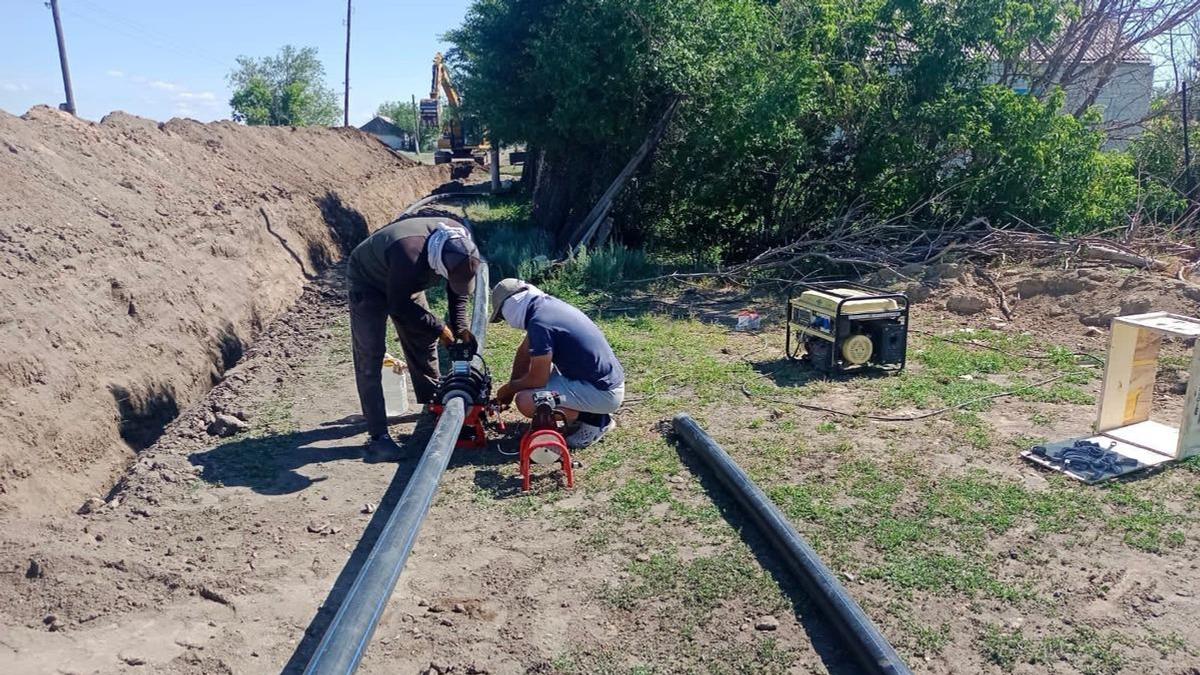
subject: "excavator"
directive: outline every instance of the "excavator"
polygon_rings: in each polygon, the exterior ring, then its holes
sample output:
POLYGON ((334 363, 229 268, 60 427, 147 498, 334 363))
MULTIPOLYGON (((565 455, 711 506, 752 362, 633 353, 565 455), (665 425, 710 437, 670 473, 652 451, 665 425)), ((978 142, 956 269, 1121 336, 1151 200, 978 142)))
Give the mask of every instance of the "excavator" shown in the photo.
POLYGON ((463 116, 461 109, 461 99, 451 80, 441 52, 435 54, 432 69, 432 83, 429 97, 421 99, 419 106, 421 123, 425 126, 440 128, 442 132, 434 156, 435 164, 453 163, 452 175, 464 177, 470 173, 473 164, 487 167, 490 145, 475 119, 463 116), (441 104, 441 93, 444 93, 449 109, 444 115, 441 104))

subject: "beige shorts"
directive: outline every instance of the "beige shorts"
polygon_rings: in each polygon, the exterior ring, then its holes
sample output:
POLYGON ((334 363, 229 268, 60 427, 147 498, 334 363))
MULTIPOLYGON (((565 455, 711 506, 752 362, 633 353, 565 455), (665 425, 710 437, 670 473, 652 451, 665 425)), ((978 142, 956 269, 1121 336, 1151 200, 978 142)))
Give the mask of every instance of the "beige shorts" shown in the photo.
POLYGON ((567 379, 557 368, 553 367, 549 380, 543 389, 556 392, 560 395, 562 407, 577 411, 598 414, 610 414, 616 411, 624 401, 625 389, 623 384, 606 391, 585 382, 567 379))

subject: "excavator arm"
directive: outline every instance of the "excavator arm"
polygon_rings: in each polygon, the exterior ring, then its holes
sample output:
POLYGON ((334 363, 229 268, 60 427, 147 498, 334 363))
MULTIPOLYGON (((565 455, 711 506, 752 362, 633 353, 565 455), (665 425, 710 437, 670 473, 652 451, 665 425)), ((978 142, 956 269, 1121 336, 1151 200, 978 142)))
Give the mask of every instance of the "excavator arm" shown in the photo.
POLYGON ((459 108, 461 101, 459 95, 451 81, 441 53, 436 53, 432 66, 431 86, 429 97, 421 100, 421 115, 424 123, 431 126, 441 126, 442 121, 440 117, 440 95, 444 93, 449 104, 453 108, 459 108))
MULTIPOLYGON (((423 125, 437 127, 442 130, 442 135, 437 144, 438 149, 435 153, 435 163, 451 162, 453 158, 466 159, 474 158, 477 154, 482 158, 490 147, 485 137, 469 143, 464 132, 464 123, 457 111, 461 105, 461 99, 452 82, 442 54, 438 52, 434 57, 431 73, 431 84, 429 97, 420 101, 420 117, 423 125), (443 120, 440 98, 443 93, 454 113, 443 120)), ((478 163, 483 164, 483 159, 477 159, 478 163)))

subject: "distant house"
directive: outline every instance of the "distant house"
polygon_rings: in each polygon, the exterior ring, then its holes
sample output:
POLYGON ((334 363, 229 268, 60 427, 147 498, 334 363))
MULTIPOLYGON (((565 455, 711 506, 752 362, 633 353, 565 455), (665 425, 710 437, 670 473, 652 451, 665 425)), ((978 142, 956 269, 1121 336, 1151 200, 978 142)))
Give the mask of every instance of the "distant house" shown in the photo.
POLYGON ((414 139, 411 133, 397 126, 389 117, 377 115, 367 123, 358 128, 362 131, 371 134, 394 150, 414 151, 414 139))
MULTIPOLYGON (((1088 43, 1043 45, 1035 44, 1026 52, 1025 60, 1035 77, 1012 75, 1005 79, 1017 93, 1029 93, 1030 80, 1043 73, 1051 62, 1060 61, 1056 75, 1050 75, 1051 85, 1058 81, 1065 94, 1064 112, 1077 111, 1094 95, 1092 103, 1102 114, 1102 128, 1108 136, 1107 148, 1120 148, 1141 133, 1143 121, 1149 116, 1154 83, 1155 67, 1149 54, 1137 46, 1119 49, 1120 35, 1116 27, 1110 24, 1102 27, 1088 43), (1062 72, 1064 68, 1071 70, 1070 74, 1062 72)), ((996 81, 1002 78, 1003 65, 994 61, 991 68, 996 81)))

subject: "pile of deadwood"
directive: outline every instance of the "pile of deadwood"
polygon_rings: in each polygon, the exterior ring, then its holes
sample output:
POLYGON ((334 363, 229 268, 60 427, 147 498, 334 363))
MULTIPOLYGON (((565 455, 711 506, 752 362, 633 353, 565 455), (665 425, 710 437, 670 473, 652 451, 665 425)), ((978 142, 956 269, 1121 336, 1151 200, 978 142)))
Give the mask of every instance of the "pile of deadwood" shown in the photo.
MULTIPOLYGON (((1082 262, 1105 263, 1169 273, 1184 281, 1200 266, 1200 250, 1180 228, 1140 229, 1126 228, 1079 237, 1060 237, 1023 224, 1018 228, 996 228, 983 218, 944 228, 921 228, 906 219, 871 221, 850 214, 834 220, 787 244, 769 248, 750 259, 713 272, 694 274, 731 280, 787 277, 794 280, 835 270, 849 271, 862 275, 882 269, 897 270, 909 264, 929 265, 950 261, 1010 262, 1035 259, 1053 259, 1067 269, 1082 262)), ((689 274, 668 275, 679 278, 689 274)))

